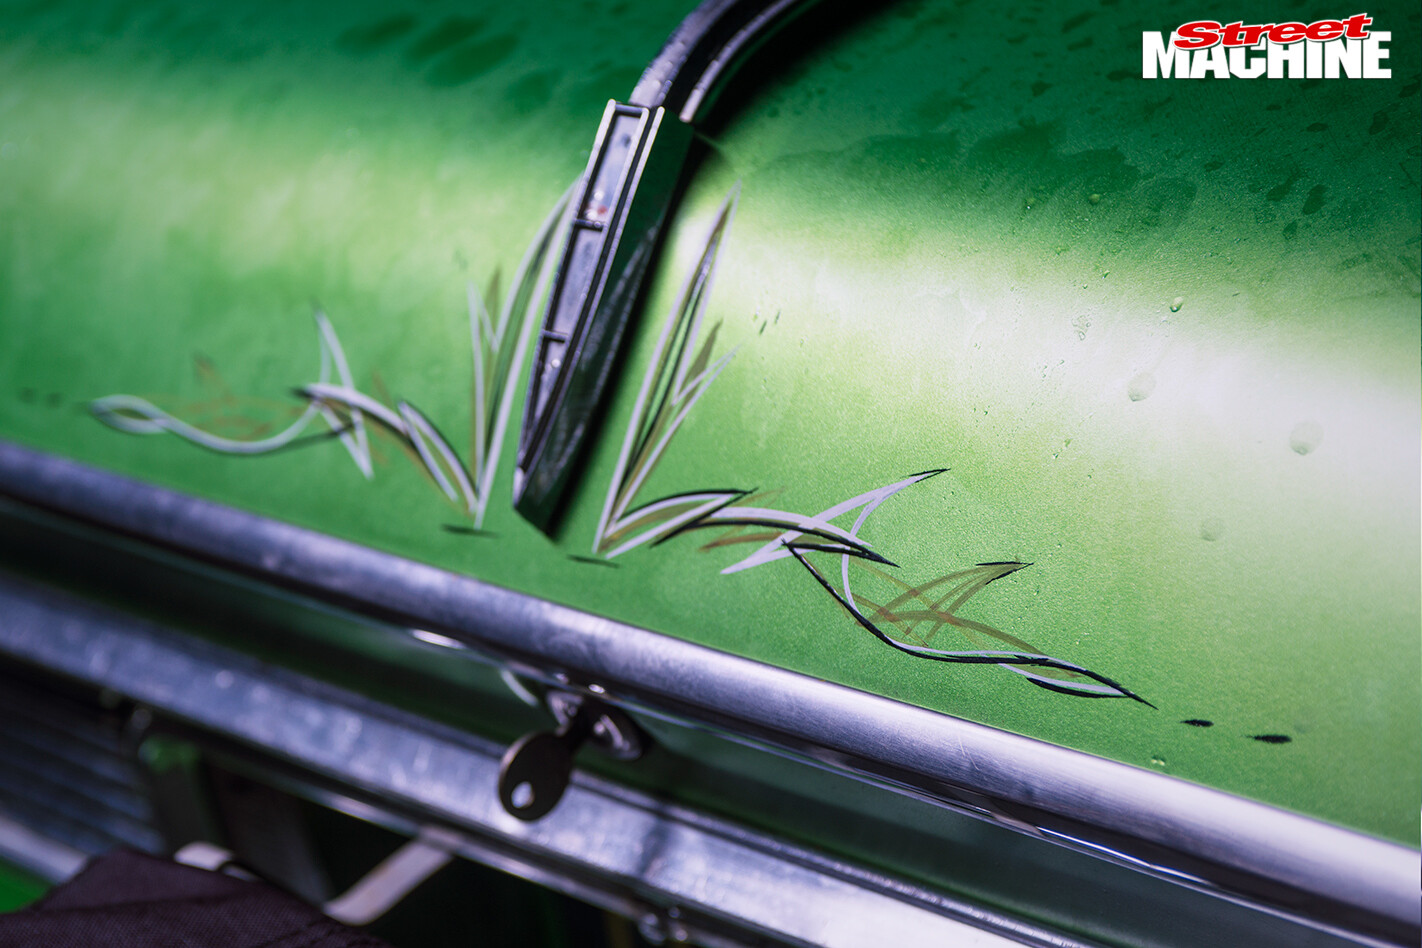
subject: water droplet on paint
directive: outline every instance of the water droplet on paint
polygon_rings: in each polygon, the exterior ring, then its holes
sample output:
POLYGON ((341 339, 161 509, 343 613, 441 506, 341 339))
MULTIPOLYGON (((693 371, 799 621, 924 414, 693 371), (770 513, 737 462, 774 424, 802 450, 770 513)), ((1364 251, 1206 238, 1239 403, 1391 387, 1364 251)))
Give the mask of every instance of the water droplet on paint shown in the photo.
POLYGON ((1152 373, 1142 372, 1133 377, 1128 383, 1127 390, 1128 397, 1134 402, 1142 401, 1150 396, 1156 387, 1156 381, 1152 373))
POLYGON ((1184 301, 1183 297, 1176 296, 1169 307, 1171 313, 1178 313, 1181 309, 1183 307, 1184 301))
POLYGON ((1093 193, 1088 196, 1088 202, 1093 205, 1099 204, 1102 196, 1098 193, 1093 193))
POLYGON ((1293 451, 1300 455, 1306 455, 1317 449, 1323 437, 1323 428, 1318 422, 1307 421, 1297 424, 1290 434, 1289 443, 1293 451))

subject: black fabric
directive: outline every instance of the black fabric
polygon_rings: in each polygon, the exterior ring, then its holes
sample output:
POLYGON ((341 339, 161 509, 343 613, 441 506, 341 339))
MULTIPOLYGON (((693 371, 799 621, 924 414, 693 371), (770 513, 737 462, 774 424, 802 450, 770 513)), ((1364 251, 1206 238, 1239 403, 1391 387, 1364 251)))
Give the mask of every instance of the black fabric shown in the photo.
POLYGON ((389 948, 383 941, 329 919, 310 906, 266 884, 242 880, 131 851, 118 851, 93 859, 78 875, 29 907, 0 918, 0 946, 34 946, 38 948, 389 948))

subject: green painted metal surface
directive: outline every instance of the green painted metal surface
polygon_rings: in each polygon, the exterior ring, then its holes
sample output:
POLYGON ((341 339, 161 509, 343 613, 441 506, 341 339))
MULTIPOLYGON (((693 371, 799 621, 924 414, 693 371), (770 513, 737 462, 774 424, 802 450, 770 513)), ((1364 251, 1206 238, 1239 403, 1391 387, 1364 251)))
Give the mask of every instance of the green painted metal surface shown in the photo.
POLYGON ((47 891, 48 886, 28 873, 6 863, 0 862, 0 912, 9 912, 23 907, 35 901, 47 891))
MULTIPOLYGON (((554 540, 531 529, 508 506, 514 432, 507 430, 481 521, 446 498, 415 450, 437 442, 368 431, 370 459, 328 435, 253 458, 204 450, 171 433, 137 436, 100 423, 93 400, 124 393, 224 438, 267 438, 299 417, 321 366, 318 311, 349 362, 349 386, 393 410, 405 400, 474 468, 498 440, 473 420, 470 290, 497 316, 528 242, 584 161, 603 102, 626 94, 686 5, 234 5, 101 3, 0 5, 0 436, 760 660, 1200 782, 1416 845, 1419 795, 1419 385, 1418 10, 1401 3, 1369 10, 1391 39, 1392 80, 1141 81, 1140 31, 1169 29, 1198 12, 1091 4, 1071 9, 905 3, 778 43, 712 125, 600 433, 554 540), (855 534, 892 565, 811 550, 784 558, 725 575, 778 531, 699 521, 699 529, 624 551, 599 525, 614 481, 627 485, 627 510, 682 492, 722 493, 729 505, 810 517, 922 471, 941 470, 882 501, 855 534), (661 333, 728 194, 736 195, 690 356, 680 424, 637 489, 618 459, 661 333), (888 647, 845 610, 841 568, 850 569, 860 615, 910 647, 1042 653, 1100 678, 1035 667, 1069 688, 1112 681, 1151 703, 1054 693, 999 665, 934 662, 888 647)), ((1308 3, 1290 15, 1304 20, 1351 13, 1308 3)), ((1230 15, 1269 23, 1274 12, 1250 3, 1230 15)), ((863 507, 831 519, 849 531, 863 507)))

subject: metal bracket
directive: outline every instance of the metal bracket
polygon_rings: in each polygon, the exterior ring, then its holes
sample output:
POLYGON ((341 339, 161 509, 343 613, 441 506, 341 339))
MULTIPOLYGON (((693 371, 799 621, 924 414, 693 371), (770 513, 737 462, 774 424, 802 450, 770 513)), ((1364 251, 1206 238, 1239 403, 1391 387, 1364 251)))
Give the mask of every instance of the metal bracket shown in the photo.
POLYGON ((424 826, 416 837, 405 843, 341 895, 327 902, 323 908, 327 915, 347 925, 364 926, 380 917, 404 899, 410 892, 451 861, 461 841, 459 834, 434 826, 424 826))
POLYGON ((561 799, 569 783, 574 756, 584 743, 589 743, 614 759, 632 761, 643 755, 646 741, 643 733, 627 715, 595 698, 564 692, 550 692, 546 698, 549 709, 560 722, 556 730, 536 732, 524 736, 511 745, 501 760, 498 787, 501 803, 509 814, 526 821, 537 820, 549 813, 561 799))
MULTIPOLYGON (((349 926, 365 926, 376 920, 402 901, 410 892, 451 861, 462 841, 458 833, 436 826, 423 826, 418 833, 372 869, 344 893, 326 902, 321 908, 327 916, 349 926)), ((205 841, 193 841, 178 850, 173 857, 176 862, 250 881, 265 881, 240 863, 231 851, 205 841)))

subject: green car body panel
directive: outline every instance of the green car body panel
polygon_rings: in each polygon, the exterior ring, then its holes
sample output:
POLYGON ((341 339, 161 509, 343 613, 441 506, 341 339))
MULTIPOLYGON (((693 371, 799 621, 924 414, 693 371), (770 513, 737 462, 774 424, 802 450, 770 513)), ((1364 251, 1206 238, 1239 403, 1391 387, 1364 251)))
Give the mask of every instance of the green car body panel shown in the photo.
POLYGON ((46 884, 24 871, 0 863, 0 912, 13 911, 31 903, 42 895, 47 888, 46 884))
MULTIPOLYGON (((537 308, 500 320, 528 246, 582 166, 603 104, 627 93, 687 5, 470 5, 6 3, 0 9, 0 437, 738 655, 1253 798, 1415 847, 1419 830, 1419 366, 1418 9, 1402 3, 1368 10, 1391 35, 1390 81, 1143 81, 1139 35, 1189 18, 1167 7, 901 4, 778 42, 700 131, 689 182, 588 452, 551 538, 522 521, 508 502, 528 351, 517 347, 537 308), (171 418, 232 442, 270 438, 304 416, 326 352, 327 381, 383 405, 394 424, 334 401, 283 448, 240 457, 161 428, 171 418), (785 546, 763 512, 829 521, 880 560, 785 546), (678 495, 763 515, 675 524, 630 516, 678 495), (1050 656, 1057 666, 932 660, 912 648, 1050 656), (438 452, 455 450, 473 496, 438 452)), ((1351 13, 1311 4, 1301 20, 1351 13)))

